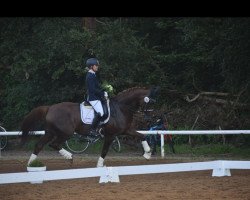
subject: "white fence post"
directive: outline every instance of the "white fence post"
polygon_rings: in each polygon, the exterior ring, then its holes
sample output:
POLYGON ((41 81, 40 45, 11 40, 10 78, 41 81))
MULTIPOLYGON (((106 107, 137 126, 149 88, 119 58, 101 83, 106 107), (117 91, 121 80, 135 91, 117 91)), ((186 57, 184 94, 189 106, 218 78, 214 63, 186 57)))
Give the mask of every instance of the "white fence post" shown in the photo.
POLYGON ((220 160, 218 160, 217 163, 217 167, 213 169, 212 176, 218 176, 216 177, 227 176, 231 176, 231 173, 229 168, 226 168, 225 163, 224 161, 220 160))
POLYGON ((164 136, 165 135, 161 134, 161 157, 164 158, 165 156, 164 142, 164 136))

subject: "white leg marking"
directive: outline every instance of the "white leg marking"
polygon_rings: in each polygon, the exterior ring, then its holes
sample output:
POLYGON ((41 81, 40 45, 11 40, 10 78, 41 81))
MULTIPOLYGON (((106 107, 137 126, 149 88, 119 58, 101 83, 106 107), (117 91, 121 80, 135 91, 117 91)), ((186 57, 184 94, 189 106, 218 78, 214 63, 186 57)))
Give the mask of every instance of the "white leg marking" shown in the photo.
POLYGON ((150 148, 146 140, 144 141, 142 141, 142 145, 145 152, 143 156, 143 157, 147 159, 147 160, 151 158, 151 155, 150 148))
POLYGON ((145 159, 149 160, 151 157, 151 152, 145 152, 143 156, 145 159))
POLYGON ((146 141, 142 141, 142 145, 145 152, 150 152, 150 148, 147 141, 145 140, 146 141))
POLYGON ((63 148, 60 150, 59 149, 59 153, 65 158, 68 159, 72 159, 72 154, 63 148))
POLYGON ((104 165, 103 166, 104 162, 104 159, 101 157, 100 156, 97 163, 97 167, 103 167, 104 165))
POLYGON ((37 158, 37 155, 36 155, 32 153, 29 159, 28 164, 28 165, 37 158))

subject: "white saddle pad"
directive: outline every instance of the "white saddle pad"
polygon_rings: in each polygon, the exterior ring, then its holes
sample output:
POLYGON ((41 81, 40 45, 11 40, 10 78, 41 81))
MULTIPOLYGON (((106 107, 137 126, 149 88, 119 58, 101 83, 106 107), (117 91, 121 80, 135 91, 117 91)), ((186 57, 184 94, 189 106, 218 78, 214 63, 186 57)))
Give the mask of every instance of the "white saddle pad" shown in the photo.
POLYGON ((94 116, 94 108, 93 110, 92 106, 84 106, 84 102, 80 104, 81 120, 82 118, 83 123, 88 124, 92 124, 92 123, 94 116))
MULTIPOLYGON (((88 124, 92 124, 94 117, 94 110, 92 106, 85 106, 83 101, 80 105, 81 118, 83 122, 83 123, 88 124)), ((109 100, 108 101, 108 117, 105 121, 101 121, 100 124, 104 124, 107 123, 110 117, 110 113, 109 100)))

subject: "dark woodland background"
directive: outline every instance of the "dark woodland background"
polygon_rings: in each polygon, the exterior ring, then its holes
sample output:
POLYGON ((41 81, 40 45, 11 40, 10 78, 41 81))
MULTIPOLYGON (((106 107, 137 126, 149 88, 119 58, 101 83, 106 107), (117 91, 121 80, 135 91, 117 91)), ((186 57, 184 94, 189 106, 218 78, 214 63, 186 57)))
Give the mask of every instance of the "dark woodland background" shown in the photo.
MULTIPOLYGON (((20 123, 25 115, 33 108, 42 105, 48 105, 66 101, 81 102, 85 99, 85 62, 90 56, 95 56, 99 59, 101 66, 99 72, 102 83, 112 85, 114 89, 110 96, 114 95, 127 88, 138 86, 161 86, 161 92, 151 114, 153 119, 163 114, 167 117, 170 129, 174 130, 179 129, 203 129, 250 129, 250 92, 249 88, 250 78, 250 18, 237 17, 233 18, 227 17, 208 18, 190 17, 146 18, 116 18, 61 17, 45 18, 20 17, 16 18, 0 18, 0 78, 0 123, 8 130, 19 130, 20 123)), ((142 116, 136 116, 135 125, 140 129, 145 129, 145 124, 142 116)))

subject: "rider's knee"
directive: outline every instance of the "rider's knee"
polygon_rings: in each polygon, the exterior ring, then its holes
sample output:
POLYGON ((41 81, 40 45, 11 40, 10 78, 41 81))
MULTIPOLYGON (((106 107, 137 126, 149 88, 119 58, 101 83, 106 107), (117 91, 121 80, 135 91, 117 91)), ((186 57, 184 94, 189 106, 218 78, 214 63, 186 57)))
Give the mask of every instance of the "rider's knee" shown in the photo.
POLYGON ((99 112, 97 113, 98 117, 101 117, 105 114, 103 112, 99 112))
POLYGON ((101 118, 104 114, 104 112, 103 111, 99 111, 98 114, 101 118))

